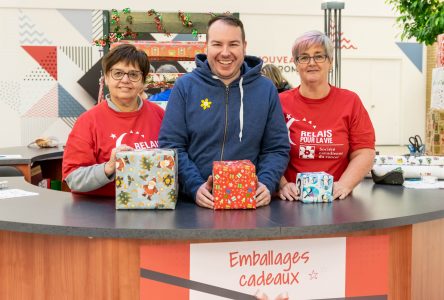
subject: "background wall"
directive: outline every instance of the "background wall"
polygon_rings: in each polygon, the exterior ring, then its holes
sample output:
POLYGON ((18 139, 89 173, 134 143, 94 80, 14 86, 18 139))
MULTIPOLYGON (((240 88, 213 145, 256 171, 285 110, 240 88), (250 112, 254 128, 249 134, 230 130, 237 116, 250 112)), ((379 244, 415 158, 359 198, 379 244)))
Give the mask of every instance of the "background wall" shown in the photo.
MULTIPOLYGON (((17 1, 3 0, 0 4, 0 17, 4 24, 0 44, 0 56, 3 60, 4 71, 0 73, 0 123, 4 129, 0 131, 0 147, 26 145, 38 136, 56 136, 61 142, 65 141, 78 115, 93 106, 96 101, 77 82, 101 57, 100 48, 92 46, 92 40, 101 35, 101 10, 130 8, 134 11, 147 11, 151 9, 161 12, 239 12, 246 29, 248 54, 260 56, 265 62, 274 63, 283 69, 285 75, 294 86, 300 82, 291 59, 291 46, 296 37, 307 30, 316 29, 323 31, 323 14, 320 1, 295 0, 263 1, 244 0, 206 1, 159 1, 150 3, 137 1, 37 1, 17 1)), ((425 47, 413 42, 400 44, 399 31, 395 24, 395 16, 383 0, 374 0, 370 6, 367 1, 351 0, 345 2, 345 8, 342 12, 342 86, 358 93, 370 114, 375 127, 378 145, 393 145, 406 144, 409 136, 413 134, 424 135, 425 115, 425 47)))

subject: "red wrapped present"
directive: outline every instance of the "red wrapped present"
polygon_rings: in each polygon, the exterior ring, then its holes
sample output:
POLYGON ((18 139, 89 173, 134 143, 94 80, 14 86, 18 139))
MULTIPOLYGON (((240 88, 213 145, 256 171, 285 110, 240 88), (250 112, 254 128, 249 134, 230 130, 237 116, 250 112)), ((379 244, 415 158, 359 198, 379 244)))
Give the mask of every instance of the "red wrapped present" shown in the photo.
POLYGON ((257 186, 257 178, 254 164, 248 160, 240 160, 238 161, 217 161, 213 162, 213 185, 214 209, 256 209, 256 201, 255 197, 257 186))

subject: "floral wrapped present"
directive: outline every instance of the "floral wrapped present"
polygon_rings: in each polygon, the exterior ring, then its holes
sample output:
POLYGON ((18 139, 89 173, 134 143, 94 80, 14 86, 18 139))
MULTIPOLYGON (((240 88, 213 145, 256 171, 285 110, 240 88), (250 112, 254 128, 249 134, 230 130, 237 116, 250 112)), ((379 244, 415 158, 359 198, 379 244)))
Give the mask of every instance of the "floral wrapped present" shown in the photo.
POLYGON ((178 184, 177 180, 178 176, 177 169, 177 155, 174 150, 166 149, 147 149, 139 151, 118 152, 116 156, 117 160, 116 165, 116 209, 174 209, 176 204, 177 198, 178 184))
POLYGON ((296 179, 296 185, 299 191, 299 200, 305 203, 320 202, 329 202, 333 201, 333 176, 327 173, 323 172, 305 172, 303 173, 298 173, 296 179))
POLYGON ((257 186, 257 178, 254 164, 248 160, 240 160, 238 161, 217 161, 213 162, 213 185, 214 209, 256 209, 256 201, 255 197, 257 186))

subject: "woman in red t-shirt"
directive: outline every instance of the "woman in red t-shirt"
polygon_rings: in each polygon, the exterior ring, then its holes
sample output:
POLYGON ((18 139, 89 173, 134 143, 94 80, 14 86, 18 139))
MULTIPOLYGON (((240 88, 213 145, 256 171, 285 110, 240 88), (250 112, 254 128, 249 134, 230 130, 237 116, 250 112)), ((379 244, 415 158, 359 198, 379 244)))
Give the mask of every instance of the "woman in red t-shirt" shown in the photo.
POLYGON ((115 196, 115 186, 116 152, 125 151, 135 149, 158 148, 158 136, 164 113, 163 109, 157 105, 140 98, 150 66, 148 57, 144 51, 136 49, 135 45, 123 44, 114 48, 103 57, 102 64, 105 82, 109 90, 106 100, 100 103, 80 116, 74 126, 68 138, 63 157, 63 178, 73 192, 105 196, 115 196))
POLYGON ((337 88, 328 83, 328 74, 332 70, 333 56, 333 46, 329 38, 324 34, 318 31, 311 31, 304 34, 295 41, 292 49, 292 53, 301 81, 300 87, 279 94, 287 125, 291 147, 289 164, 285 173, 280 182, 280 197, 284 200, 296 200, 298 193, 295 182, 297 172, 311 172, 324 171, 334 176, 333 199, 344 199, 371 169, 375 153, 375 133, 369 116, 357 94, 348 90, 337 88))

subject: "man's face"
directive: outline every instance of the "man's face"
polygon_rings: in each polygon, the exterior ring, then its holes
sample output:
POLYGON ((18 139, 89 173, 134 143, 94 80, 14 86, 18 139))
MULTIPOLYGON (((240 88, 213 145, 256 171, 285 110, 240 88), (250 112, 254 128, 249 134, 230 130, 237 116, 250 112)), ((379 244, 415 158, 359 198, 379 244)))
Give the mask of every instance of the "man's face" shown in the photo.
POLYGON ((240 73, 240 69, 244 60, 246 48, 246 43, 242 39, 242 35, 241 28, 227 24, 220 20, 212 24, 208 30, 207 53, 207 58, 212 72, 216 75, 227 85, 239 77, 240 73))

